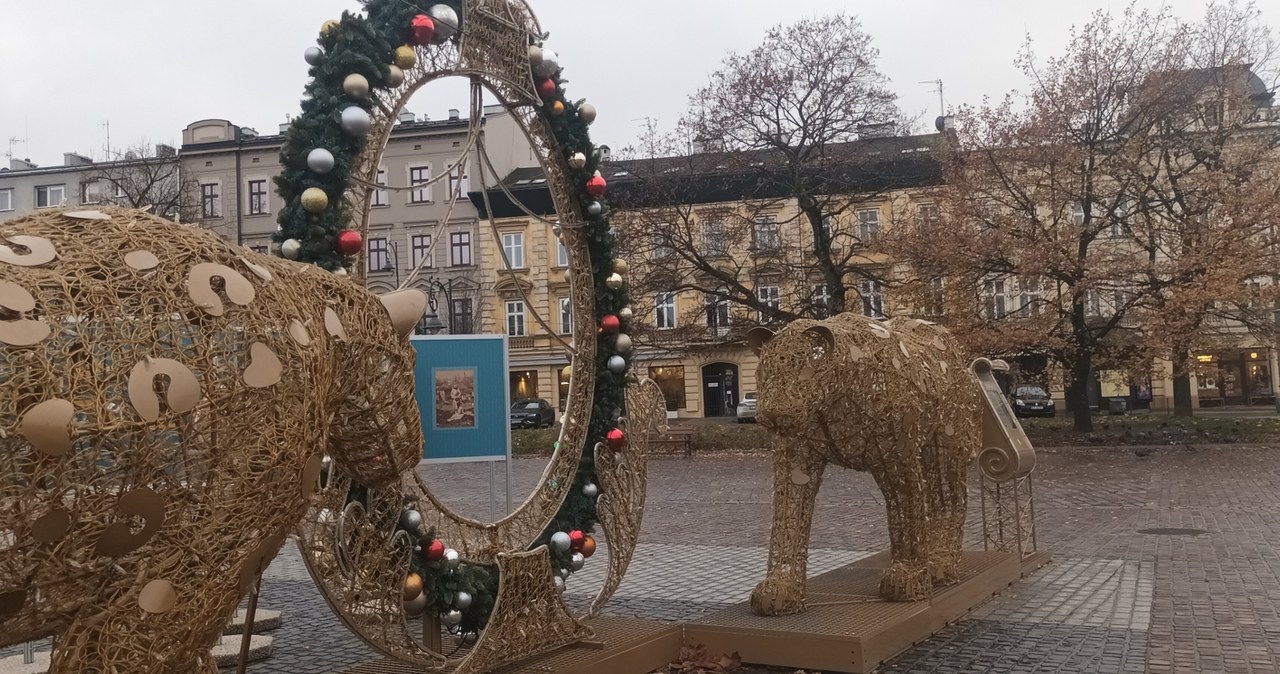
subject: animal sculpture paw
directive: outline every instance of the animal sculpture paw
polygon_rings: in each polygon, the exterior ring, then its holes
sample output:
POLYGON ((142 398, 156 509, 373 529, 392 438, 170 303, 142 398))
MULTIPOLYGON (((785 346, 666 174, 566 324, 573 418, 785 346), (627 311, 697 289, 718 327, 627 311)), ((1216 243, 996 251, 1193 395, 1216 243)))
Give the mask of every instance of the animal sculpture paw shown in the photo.
POLYGON ((889 601, 902 602, 918 601, 930 597, 933 585, 928 567, 921 565, 909 565, 899 562, 894 562, 883 574, 880 585, 880 593, 883 598, 889 601))
POLYGON ((752 612, 758 615, 769 616, 780 616, 797 614, 805 611, 806 607, 804 602, 805 590, 803 583, 781 579, 776 577, 768 577, 757 585, 750 596, 750 604, 752 612))

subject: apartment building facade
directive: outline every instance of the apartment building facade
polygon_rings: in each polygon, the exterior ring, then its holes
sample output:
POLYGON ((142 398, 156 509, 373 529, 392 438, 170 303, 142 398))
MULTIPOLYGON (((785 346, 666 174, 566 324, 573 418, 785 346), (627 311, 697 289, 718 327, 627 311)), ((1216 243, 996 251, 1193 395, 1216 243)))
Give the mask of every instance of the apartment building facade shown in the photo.
POLYGON ((143 157, 130 153, 117 160, 101 161, 73 152, 63 153, 63 164, 54 166, 39 166, 28 159, 10 159, 8 168, 0 168, 0 221, 16 218, 41 209, 110 203, 132 206, 154 206, 161 203, 167 217, 178 217, 182 199, 176 150, 169 145, 157 145, 150 156, 143 157))

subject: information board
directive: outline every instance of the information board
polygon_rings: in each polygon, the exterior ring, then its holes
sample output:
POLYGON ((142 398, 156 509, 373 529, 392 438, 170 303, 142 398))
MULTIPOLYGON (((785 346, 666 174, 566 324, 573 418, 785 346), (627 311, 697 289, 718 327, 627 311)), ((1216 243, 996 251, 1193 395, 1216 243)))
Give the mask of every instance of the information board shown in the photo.
POLYGON ((423 458, 424 462, 482 462, 505 461, 509 459, 511 443, 509 415, 508 355, 506 335, 445 335, 441 336, 416 336, 411 339, 416 353, 415 370, 415 393, 421 417, 424 439, 423 458))

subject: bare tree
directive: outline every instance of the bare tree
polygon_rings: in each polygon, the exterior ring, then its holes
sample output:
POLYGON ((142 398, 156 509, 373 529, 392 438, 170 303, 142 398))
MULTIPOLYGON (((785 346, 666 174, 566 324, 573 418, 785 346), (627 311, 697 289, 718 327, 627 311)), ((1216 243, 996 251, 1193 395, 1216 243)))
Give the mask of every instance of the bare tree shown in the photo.
POLYGON ((183 174, 176 151, 168 145, 152 146, 144 141, 116 154, 107 161, 97 164, 83 174, 81 182, 82 201, 86 203, 111 203, 134 208, 147 208, 157 215, 180 222, 194 222, 199 216, 198 187, 193 179, 183 174))
POLYGON ((1117 17, 1102 11, 1074 34, 1064 56, 1039 62, 1027 44, 1018 61, 1032 85, 1025 99, 1008 96, 1000 104, 961 108, 957 132, 942 154, 947 187, 942 192, 939 227, 899 229, 890 247, 897 258, 911 264, 916 298, 945 287, 945 321, 978 350, 1005 354, 1044 353, 1067 373, 1067 399, 1073 409, 1076 429, 1091 430, 1088 392, 1095 369, 1132 370, 1162 350, 1183 365, 1211 297, 1227 305, 1245 302, 1245 280, 1274 267, 1263 223, 1274 212, 1273 206, 1245 217, 1246 204, 1259 209, 1259 181, 1275 156, 1271 133, 1252 131, 1262 100, 1242 94, 1250 89, 1247 65, 1224 50, 1205 47, 1231 32, 1213 28, 1216 10, 1240 14, 1230 22, 1236 37, 1257 18, 1250 8, 1211 9, 1210 19, 1200 24, 1185 24, 1164 11, 1138 12, 1132 6, 1117 17), (1229 91, 1237 118, 1206 117, 1229 91))

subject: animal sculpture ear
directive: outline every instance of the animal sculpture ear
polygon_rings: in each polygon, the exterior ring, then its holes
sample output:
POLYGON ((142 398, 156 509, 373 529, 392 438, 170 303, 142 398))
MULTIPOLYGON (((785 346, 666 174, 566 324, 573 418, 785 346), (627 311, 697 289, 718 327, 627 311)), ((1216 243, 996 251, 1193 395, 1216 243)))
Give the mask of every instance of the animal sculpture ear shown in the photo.
POLYGON ((1000 372, 1008 372, 1010 368, 1009 364, 1005 361, 1001 359, 996 359, 991 361, 991 366, 993 370, 1000 372))
POLYGON ((754 353, 758 354, 764 345, 771 341, 775 334, 772 330, 762 327, 758 327, 750 329, 746 336, 747 343, 754 353))
POLYGON ((982 376, 986 375, 992 372, 993 368, 993 362, 986 358, 979 357, 972 362, 970 369, 975 375, 982 376))
POLYGON ((832 353, 835 343, 834 335, 830 329, 821 325, 816 325, 806 329, 805 334, 820 343, 823 348, 823 357, 827 357, 832 353))
POLYGON ((409 335, 426 311, 428 300, 426 293, 416 289, 402 289, 379 296, 380 301, 386 309, 393 325, 399 335, 405 337, 409 335))

